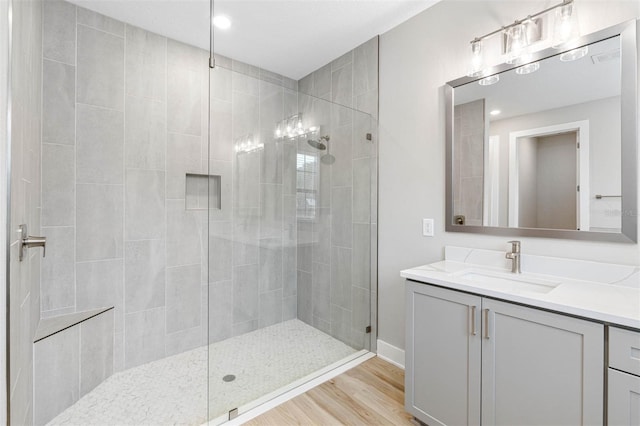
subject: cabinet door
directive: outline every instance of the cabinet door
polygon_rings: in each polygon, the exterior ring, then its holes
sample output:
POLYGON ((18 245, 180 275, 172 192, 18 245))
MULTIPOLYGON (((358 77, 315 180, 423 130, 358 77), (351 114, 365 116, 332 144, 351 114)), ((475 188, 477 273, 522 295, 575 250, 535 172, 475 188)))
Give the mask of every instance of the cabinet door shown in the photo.
POLYGON ((407 338, 405 386, 407 411, 430 426, 441 425, 478 425, 480 421, 480 389, 481 346, 479 337, 481 297, 407 281, 407 338))
POLYGON ((600 324, 485 298, 483 302, 482 367, 482 423, 486 425, 603 425, 604 327, 600 324))
POLYGON ((608 373, 608 426, 636 426, 640 425, 640 377, 609 368, 608 373))

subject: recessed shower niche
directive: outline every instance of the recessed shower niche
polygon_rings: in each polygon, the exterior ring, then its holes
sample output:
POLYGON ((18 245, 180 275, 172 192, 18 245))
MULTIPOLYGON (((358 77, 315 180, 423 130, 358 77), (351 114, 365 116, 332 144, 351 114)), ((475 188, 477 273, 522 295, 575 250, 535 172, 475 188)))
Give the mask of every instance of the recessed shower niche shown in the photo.
POLYGON ((222 187, 221 185, 222 177, 218 175, 195 174, 187 173, 186 176, 185 202, 185 208, 188 210, 205 210, 208 208, 218 210, 222 210, 222 187))

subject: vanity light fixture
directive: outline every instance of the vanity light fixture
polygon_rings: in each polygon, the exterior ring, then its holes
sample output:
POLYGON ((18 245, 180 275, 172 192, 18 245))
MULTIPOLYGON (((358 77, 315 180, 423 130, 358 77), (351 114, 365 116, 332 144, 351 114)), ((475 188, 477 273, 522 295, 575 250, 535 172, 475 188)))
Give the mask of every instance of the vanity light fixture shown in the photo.
POLYGON ((308 128, 304 127, 303 114, 301 113, 297 113, 286 118, 276 123, 274 134, 274 139, 292 139, 298 136, 303 136, 314 132, 318 128, 314 127, 308 128))
POLYGON ((533 62, 519 67, 515 69, 516 74, 520 75, 524 75, 532 73, 537 71, 540 67, 540 63, 538 62, 533 62))
POLYGON ((530 43, 529 42, 527 27, 532 21, 527 19, 527 23, 523 22, 510 27, 505 33, 506 40, 505 45, 505 52, 507 55, 506 63, 511 64, 525 62, 528 58, 527 49, 530 43))
POLYGON ((566 2, 555 10, 555 17, 553 27, 553 43, 552 47, 558 48, 565 43, 579 36, 579 29, 576 10, 573 2, 566 2))
POLYGON ((501 110, 496 109, 491 111, 490 110, 490 115, 495 116, 499 115, 501 112, 501 110))
POLYGON ((583 47, 571 50, 564 53, 560 55, 560 60, 564 62, 568 62, 577 60, 584 57, 588 54, 588 46, 583 46, 583 47))
POLYGON ((496 74, 495 75, 489 76, 482 79, 478 81, 478 85, 479 84, 483 86, 487 86, 495 84, 500 81, 499 80, 499 76, 500 75, 496 74))
POLYGON ((484 66, 484 61, 482 49, 482 40, 475 40, 471 42, 472 56, 470 69, 467 75, 470 77, 477 77, 482 75, 484 66))
MULTIPOLYGON (((533 44, 542 40, 542 30, 543 18, 547 18, 547 22, 551 22, 550 13, 556 11, 551 34, 552 40, 545 46, 559 47, 579 36, 577 17, 574 0, 563 0, 562 2, 534 14, 528 16, 513 23, 479 37, 474 38, 471 42, 471 54, 469 77, 480 77, 485 73, 484 62, 483 41, 497 35, 502 35, 502 54, 506 55, 506 63, 511 64, 525 64, 518 69, 517 74, 527 74, 539 70, 539 64, 530 64, 533 44)), ((497 83, 498 79, 492 79, 482 83, 483 79, 478 82, 484 85, 497 83)), ((546 43, 540 43, 539 49, 544 48, 546 43)))

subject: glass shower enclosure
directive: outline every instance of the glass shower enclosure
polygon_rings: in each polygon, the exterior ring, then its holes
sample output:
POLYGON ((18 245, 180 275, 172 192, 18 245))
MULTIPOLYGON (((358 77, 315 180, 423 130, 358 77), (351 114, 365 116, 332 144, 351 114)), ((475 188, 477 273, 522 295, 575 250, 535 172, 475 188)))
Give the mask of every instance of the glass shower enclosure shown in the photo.
POLYGON ((372 164, 375 160, 372 145, 373 120, 370 115, 300 91, 297 81, 223 57, 217 57, 215 68, 210 70, 209 209, 209 277, 208 281, 209 319, 209 418, 219 422, 243 412, 331 368, 366 353, 371 344, 371 252, 372 164))
POLYGON ((43 121, 21 119, 28 142, 15 140, 12 179, 9 311, 9 375, 12 424, 219 424, 350 361, 367 355, 375 342, 376 163, 377 38, 370 41, 298 81, 227 57, 216 56, 216 67, 209 69, 209 51, 196 46, 156 33, 107 15, 111 2, 101 2, 105 14, 62 0, 14 2, 16 16, 34 5, 30 35, 18 39, 37 68, 13 59, 41 90, 28 91, 32 104, 26 109, 43 121), (20 261, 20 224, 27 224, 30 234, 46 237, 46 258, 40 248, 28 250, 20 261))

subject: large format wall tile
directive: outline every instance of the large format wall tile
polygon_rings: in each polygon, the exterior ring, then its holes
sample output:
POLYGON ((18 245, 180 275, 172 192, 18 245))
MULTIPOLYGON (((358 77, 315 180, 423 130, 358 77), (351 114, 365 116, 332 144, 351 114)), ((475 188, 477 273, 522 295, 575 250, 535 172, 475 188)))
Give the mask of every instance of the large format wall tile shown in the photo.
POLYGON ((77 101, 81 103, 110 108, 122 111, 124 106, 124 39, 83 25, 78 25, 77 32, 78 45, 77 82, 77 101))
POLYGON ((125 96, 125 167, 153 170, 165 170, 165 156, 167 136, 166 129, 166 103, 144 98, 129 96, 125 96))
POLYGON ((180 199, 184 200, 186 196, 186 174, 191 173, 202 174, 203 164, 201 156, 201 137, 174 133, 169 133, 167 143, 167 160, 166 164, 167 176, 167 198, 172 199, 180 199))
POLYGON ((123 138, 124 130, 124 117, 122 112, 86 105, 79 104, 77 110, 77 183, 122 184, 124 181, 123 171, 124 142, 123 138))
POLYGON ((282 289, 266 292, 260 294, 259 309, 259 327, 265 327, 282 322, 283 297, 282 293, 282 289))
POLYGON ((34 424, 39 425, 44 425, 65 409, 73 404, 79 399, 80 365, 79 336, 80 327, 73 327, 55 334, 39 342, 34 345, 35 378, 34 383, 34 424))
POLYGON ((113 310, 103 313, 80 324, 80 397, 85 395, 113 374, 114 341, 113 310))
POLYGON ((76 70, 75 66, 44 59, 43 64, 43 90, 42 141, 50 143, 73 145, 75 141, 75 86, 76 70))
POLYGON ((42 259, 41 266, 41 303, 43 312, 75 307, 75 232, 73 227, 42 227, 42 233, 47 239, 47 256, 42 259))
POLYGON ((127 369, 165 357, 165 307, 127 314, 125 316, 125 368, 127 369))
POLYGON ((128 169, 126 173, 125 194, 125 240, 136 240, 159 239, 164 238, 165 226, 165 173, 160 171, 152 171, 132 169, 128 169))
POLYGON ((125 312, 129 313, 165 306, 165 242, 161 240, 146 240, 142 241, 125 241, 125 312))
POLYGON ((271 239, 265 239, 261 240, 260 254, 260 293, 267 292, 282 288, 283 283, 282 268, 283 264, 282 251, 282 239, 273 238, 271 239))
POLYGON ((76 60, 76 6, 65 1, 57 0, 44 1, 43 20, 43 57, 75 66, 76 60))
POLYGON ((125 83, 127 95, 146 98, 164 102, 166 97, 166 38, 130 25, 126 25, 126 34, 125 83))
POLYGON ((110 259, 123 257, 123 201, 123 185, 109 185, 77 184, 77 192, 76 257, 78 261, 110 259))
POLYGON ((168 130, 172 132, 200 136, 201 134, 201 85, 202 83, 201 78, 202 74, 199 70, 195 70, 187 64, 177 62, 174 56, 169 53, 167 58, 168 62, 167 81, 167 94, 168 130))
POLYGON ((77 263, 76 268, 76 311, 83 311, 114 306, 115 324, 115 331, 118 332, 122 331, 123 323, 123 285, 124 267, 122 258, 113 260, 107 260, 77 263))
POLYGON ((199 326, 201 322, 200 302, 201 292, 201 279, 200 264, 167 268, 166 315, 167 333, 171 333, 199 326))
POLYGON ((332 247, 330 297, 331 303, 339 306, 350 311, 351 307, 352 268, 352 250, 345 248, 334 246, 332 247))
POLYGON ((258 320, 259 316, 259 270, 258 265, 247 265, 234 267, 233 288, 233 320, 234 324, 244 323, 249 321, 258 320))
POLYGON ((167 216, 167 267, 201 264, 201 239, 203 235, 202 231, 204 211, 189 211, 185 210, 184 200, 166 200, 167 216))
POLYGON ((42 144, 42 201, 41 224, 45 226, 73 226, 75 221, 75 150, 73 146, 42 144))
POLYGON ((232 336, 233 311, 233 280, 210 283, 208 289, 208 293, 203 293, 203 299, 208 300, 208 316, 209 320, 208 329, 208 343, 214 343, 228 338, 232 336))
POLYGON ((332 245, 350 248, 352 241, 352 189, 349 187, 341 187, 332 189, 332 227, 331 231, 332 241, 332 245))
POLYGON ((77 23, 91 27, 117 36, 124 37, 124 30, 125 24, 122 22, 81 7, 77 9, 77 23))

